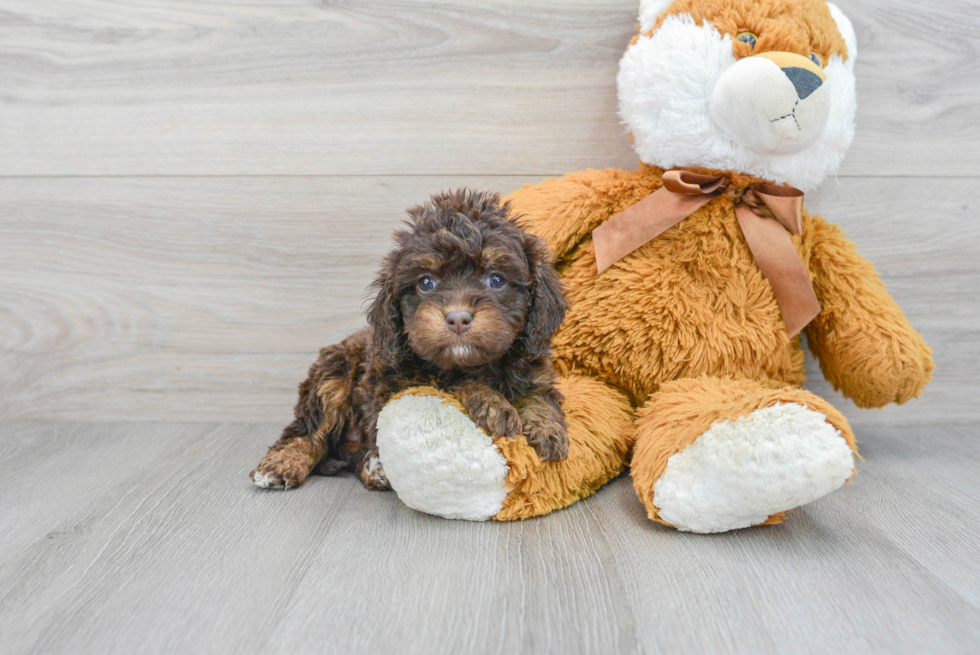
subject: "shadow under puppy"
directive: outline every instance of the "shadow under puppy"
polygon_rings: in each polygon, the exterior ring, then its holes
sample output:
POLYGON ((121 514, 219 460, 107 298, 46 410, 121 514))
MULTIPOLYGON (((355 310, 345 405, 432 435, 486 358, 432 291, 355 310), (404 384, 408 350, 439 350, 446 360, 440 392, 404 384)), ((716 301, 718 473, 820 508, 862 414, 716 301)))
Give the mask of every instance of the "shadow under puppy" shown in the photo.
POLYGON ((377 455, 376 416, 394 394, 414 386, 432 386, 454 394, 477 424, 495 437, 522 434, 544 460, 559 461, 567 456, 568 438, 551 362, 550 340, 568 308, 544 241, 519 229, 496 194, 461 190, 433 196, 429 202, 409 209, 410 226, 395 233, 396 247, 384 260, 374 284, 376 294, 368 313, 368 326, 338 344, 323 349, 300 388, 294 419, 250 476, 259 487, 291 488, 300 485, 312 471, 327 474, 351 468, 367 488, 381 490, 391 488, 377 455))

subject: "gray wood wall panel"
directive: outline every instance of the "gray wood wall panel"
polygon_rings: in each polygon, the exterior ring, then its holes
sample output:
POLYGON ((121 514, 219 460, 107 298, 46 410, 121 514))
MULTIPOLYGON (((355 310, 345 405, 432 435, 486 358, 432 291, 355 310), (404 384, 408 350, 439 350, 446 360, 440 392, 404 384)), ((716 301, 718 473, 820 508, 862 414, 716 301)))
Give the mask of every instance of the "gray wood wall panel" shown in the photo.
MULTIPOLYGON (((0 419, 285 421, 296 385, 316 350, 359 327, 364 288, 405 208, 441 188, 466 184, 506 191, 548 175, 586 166, 636 165, 615 113, 615 65, 633 29, 635 1, 426 3, 404 2, 243 4, 176 2, 0 2, 0 419)), ((839 182, 829 179, 807 204, 844 225, 879 268, 910 317, 937 349, 938 372, 924 399, 902 408, 860 414, 843 398, 838 401, 858 422, 970 421, 977 385, 978 233, 971 219, 978 189, 979 79, 973 43, 980 15, 977 4, 841 1, 859 33, 859 132, 839 182)), ((833 396, 810 362, 812 389, 833 396)))
MULTIPOLYGON (((637 0, 450 2, 397 1, 242 3, 165 0, 128 2, 2 0, 0 12, 0 175, 348 174, 552 174, 588 166, 631 166, 635 159, 617 119, 614 84, 617 62, 635 29, 637 0)), ((860 44, 858 137, 843 174, 922 175, 976 175, 980 170, 980 107, 974 100, 980 88, 975 36, 980 30, 980 8, 971 0, 946 0, 942 2, 842 0, 838 3, 854 22, 860 44)))
MULTIPOLYGON (((0 418, 17 419, 287 421, 297 385, 319 347, 333 343, 361 325, 366 288, 407 207, 425 199, 431 191, 463 185, 507 191, 540 178, 508 177, 314 177, 36 178, 0 179, 0 350, 0 418)), ((935 347, 938 369, 922 400, 876 412, 864 412, 839 399, 858 423, 959 422, 974 420, 980 349, 980 239, 973 199, 964 192, 975 180, 934 181, 924 187, 907 178, 850 178, 830 181, 809 199, 810 208, 841 224, 875 264, 912 321, 935 347)), ((811 364, 811 387, 832 398, 834 393, 811 364)))

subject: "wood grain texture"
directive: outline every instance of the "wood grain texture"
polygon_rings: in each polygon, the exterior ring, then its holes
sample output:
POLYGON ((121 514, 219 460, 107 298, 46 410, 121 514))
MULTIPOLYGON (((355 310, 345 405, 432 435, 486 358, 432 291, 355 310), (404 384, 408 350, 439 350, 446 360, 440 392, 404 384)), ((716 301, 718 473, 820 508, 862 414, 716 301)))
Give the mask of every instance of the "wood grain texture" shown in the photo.
POLYGON ((862 412, 833 392, 810 361, 808 387, 832 399, 854 422, 864 460, 853 483, 792 514, 784 525, 709 536, 679 534, 650 523, 625 476, 567 510, 520 524, 450 522, 410 511, 392 495, 365 491, 353 477, 315 478, 290 493, 257 491, 245 478, 291 413, 295 389, 317 349, 360 327, 365 288, 407 207, 441 189, 464 185, 501 190, 584 167, 634 167, 636 160, 616 116, 616 64, 634 30, 636 0, 362 1, 0 0, 0 422, 0 442, 0 649, 6 654, 299 652, 376 653, 979 652, 980 642, 980 433, 975 399, 980 388, 980 230, 975 219, 980 188, 980 60, 977 55, 980 7, 974 0, 836 0, 854 23, 860 44, 858 132, 839 181, 828 180, 806 205, 845 228, 936 351, 937 371, 922 400, 876 412, 862 412))
POLYGON ((363 324, 361 310, 368 285, 383 254, 390 248, 392 231, 405 219, 405 208, 422 201, 438 189, 466 184, 483 188, 512 188, 520 179, 344 178, 161 178, 0 180, 0 240, 5 254, 0 260, 0 354, 5 364, 0 379, 0 416, 57 420, 71 415, 122 419, 141 417, 251 421, 286 419, 290 414, 296 387, 319 348, 342 339, 363 324))
POLYGON ((617 480, 586 501, 541 519, 505 524, 448 521, 410 511, 391 493, 368 492, 353 477, 315 478, 289 493, 252 488, 245 476, 278 430, 275 425, 47 424, 0 425, 0 442, 11 457, 0 458, 0 529, 0 637, 6 653, 297 653, 316 645, 337 653, 492 653, 511 652, 614 653, 734 652, 739 653, 920 652, 973 653, 980 647, 980 561, 977 556, 980 440, 950 429, 873 428, 865 437, 865 461, 854 481, 837 492, 793 513, 784 525, 707 536, 678 533, 648 522, 627 478, 617 480), (52 454, 80 463, 65 475, 51 467, 52 454), (155 443, 139 458, 131 451, 140 436, 155 443))
MULTIPOLYGON (((288 421, 297 386, 318 348, 336 342, 364 323, 361 314, 366 288, 406 208, 440 189, 466 185, 507 191, 536 178, 503 177, 271 178, 70 178, 0 179, 0 346, 0 418, 17 419, 288 421)), ((973 398, 978 388, 980 261, 980 229, 974 221, 975 197, 965 191, 972 181, 843 178, 813 194, 809 206, 842 225, 878 267, 896 298, 936 351, 937 375, 921 400, 880 412, 863 412, 835 396, 856 423, 969 422, 976 418, 973 398)), ((835 395, 811 363, 811 387, 832 399, 835 395)))
MULTIPOLYGON (((0 0, 0 175, 353 174, 553 174, 590 166, 633 166, 635 158, 616 114, 615 79, 618 61, 635 28, 637 0, 446 2, 396 1, 243 3, 178 1, 0 0)), ((858 135, 842 174, 959 175, 980 173, 980 106, 975 100, 980 90, 975 36, 980 29, 980 6, 969 0, 946 0, 942 2, 839 0, 855 26, 860 44, 858 135)))

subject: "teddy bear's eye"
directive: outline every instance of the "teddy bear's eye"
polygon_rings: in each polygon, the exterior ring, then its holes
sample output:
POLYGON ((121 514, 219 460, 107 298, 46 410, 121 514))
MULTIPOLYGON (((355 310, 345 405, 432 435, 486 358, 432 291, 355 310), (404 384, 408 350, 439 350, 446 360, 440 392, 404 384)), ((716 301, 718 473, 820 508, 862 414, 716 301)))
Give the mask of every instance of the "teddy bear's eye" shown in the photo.
POLYGON ((742 32, 737 35, 736 38, 737 41, 748 44, 750 48, 754 48, 757 42, 757 36, 750 32, 742 32))
POLYGON ((814 52, 809 53, 809 59, 819 67, 823 67, 823 61, 820 55, 814 52))

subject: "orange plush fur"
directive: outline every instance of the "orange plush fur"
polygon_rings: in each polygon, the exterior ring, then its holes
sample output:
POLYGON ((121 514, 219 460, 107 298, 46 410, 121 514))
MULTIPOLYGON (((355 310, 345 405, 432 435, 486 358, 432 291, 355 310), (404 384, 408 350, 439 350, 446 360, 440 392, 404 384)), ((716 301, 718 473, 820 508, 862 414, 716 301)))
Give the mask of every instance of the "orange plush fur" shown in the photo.
MULTIPOLYGON (((557 385, 566 398, 563 409, 569 424, 569 452, 567 458, 558 462, 543 462, 522 435, 515 438, 497 437, 494 442, 507 461, 509 469, 505 485, 511 490, 494 520, 521 519, 539 515, 567 506, 593 493, 624 469, 634 434, 632 407, 624 394, 614 391, 597 381, 574 375, 563 378, 557 385)), ((392 397, 392 401, 406 395, 433 396, 441 398, 442 402, 465 412, 459 401, 447 393, 430 387, 415 387, 392 397)))
MULTIPOLYGON (((553 248, 572 307, 554 341, 557 368, 561 373, 588 376, 608 384, 609 395, 622 388, 639 411, 632 467, 634 483, 651 519, 659 516, 652 501, 654 485, 671 455, 682 450, 716 421, 737 418, 756 408, 780 402, 797 402, 826 415, 856 452, 854 438, 845 418, 824 400, 798 387, 804 381, 804 357, 799 338, 788 339, 772 290, 758 268, 740 231, 731 198, 721 196, 597 276, 591 230, 662 186, 663 170, 645 165, 636 171, 586 170, 525 187, 508 198, 528 229, 542 237, 553 248)), ((806 331, 808 342, 828 379, 861 407, 880 407, 891 402, 902 403, 919 394, 932 375, 931 350, 912 328, 869 264, 836 226, 805 212, 803 237, 792 237, 824 309, 806 331)), ((724 171, 740 186, 755 180, 724 171)), ((569 430, 577 421, 569 417, 569 430)))
POLYGON ((677 0, 658 19, 653 30, 659 27, 667 17, 683 13, 690 15, 699 26, 708 20, 719 31, 732 37, 734 54, 737 58, 747 56, 755 52, 768 52, 773 51, 792 52, 806 57, 811 52, 817 52, 825 62, 835 54, 847 59, 847 47, 835 24, 827 19, 824 3, 811 0, 764 0, 760 1, 704 0, 677 0), (746 44, 735 41, 735 37, 744 31, 759 36, 754 51, 746 44))
MULTIPOLYGON (((748 248, 729 196, 721 195, 598 275, 591 231, 662 187, 664 169, 645 163, 635 170, 584 170, 522 188, 508 198, 523 227, 544 239, 553 252, 571 307, 553 341, 556 369, 561 375, 571 448, 568 461, 543 465, 521 439, 495 441, 508 463, 507 497, 495 520, 533 517, 567 505, 593 492, 630 462, 635 489, 650 518, 665 524, 654 496, 672 457, 681 454, 713 426, 728 426, 754 412, 784 405, 828 423, 842 453, 858 452, 848 421, 828 402, 803 389, 804 357, 800 337, 789 338, 771 287, 748 248)), ((933 368, 930 348, 908 322, 872 267, 837 227, 804 211, 802 235, 790 237, 823 309, 805 330, 806 340, 828 380, 861 407, 880 407, 917 397, 930 379, 933 368)), ((668 17, 684 13, 682 25, 711 25, 728 38, 735 59, 776 51, 818 56, 824 64, 832 58, 838 72, 849 54, 844 35, 823 0, 677 0, 658 16, 646 36, 656 32, 668 17), (758 36, 754 50, 734 38, 744 31, 758 36)), ((688 170, 725 176, 739 189, 763 180, 731 170, 711 170, 687 166, 688 170)), ((796 504, 771 503, 768 518, 753 518, 754 524, 779 522, 796 504)), ((718 521, 684 529, 716 531, 750 524, 718 521)), ((700 482, 725 502, 725 484, 711 479, 700 482)), ((837 461, 838 485, 853 472, 851 463, 837 461)), ((733 475, 753 475, 732 462, 733 475)), ((806 449, 809 440, 791 446, 806 449)), ((828 172, 837 164, 826 158, 828 172)))

